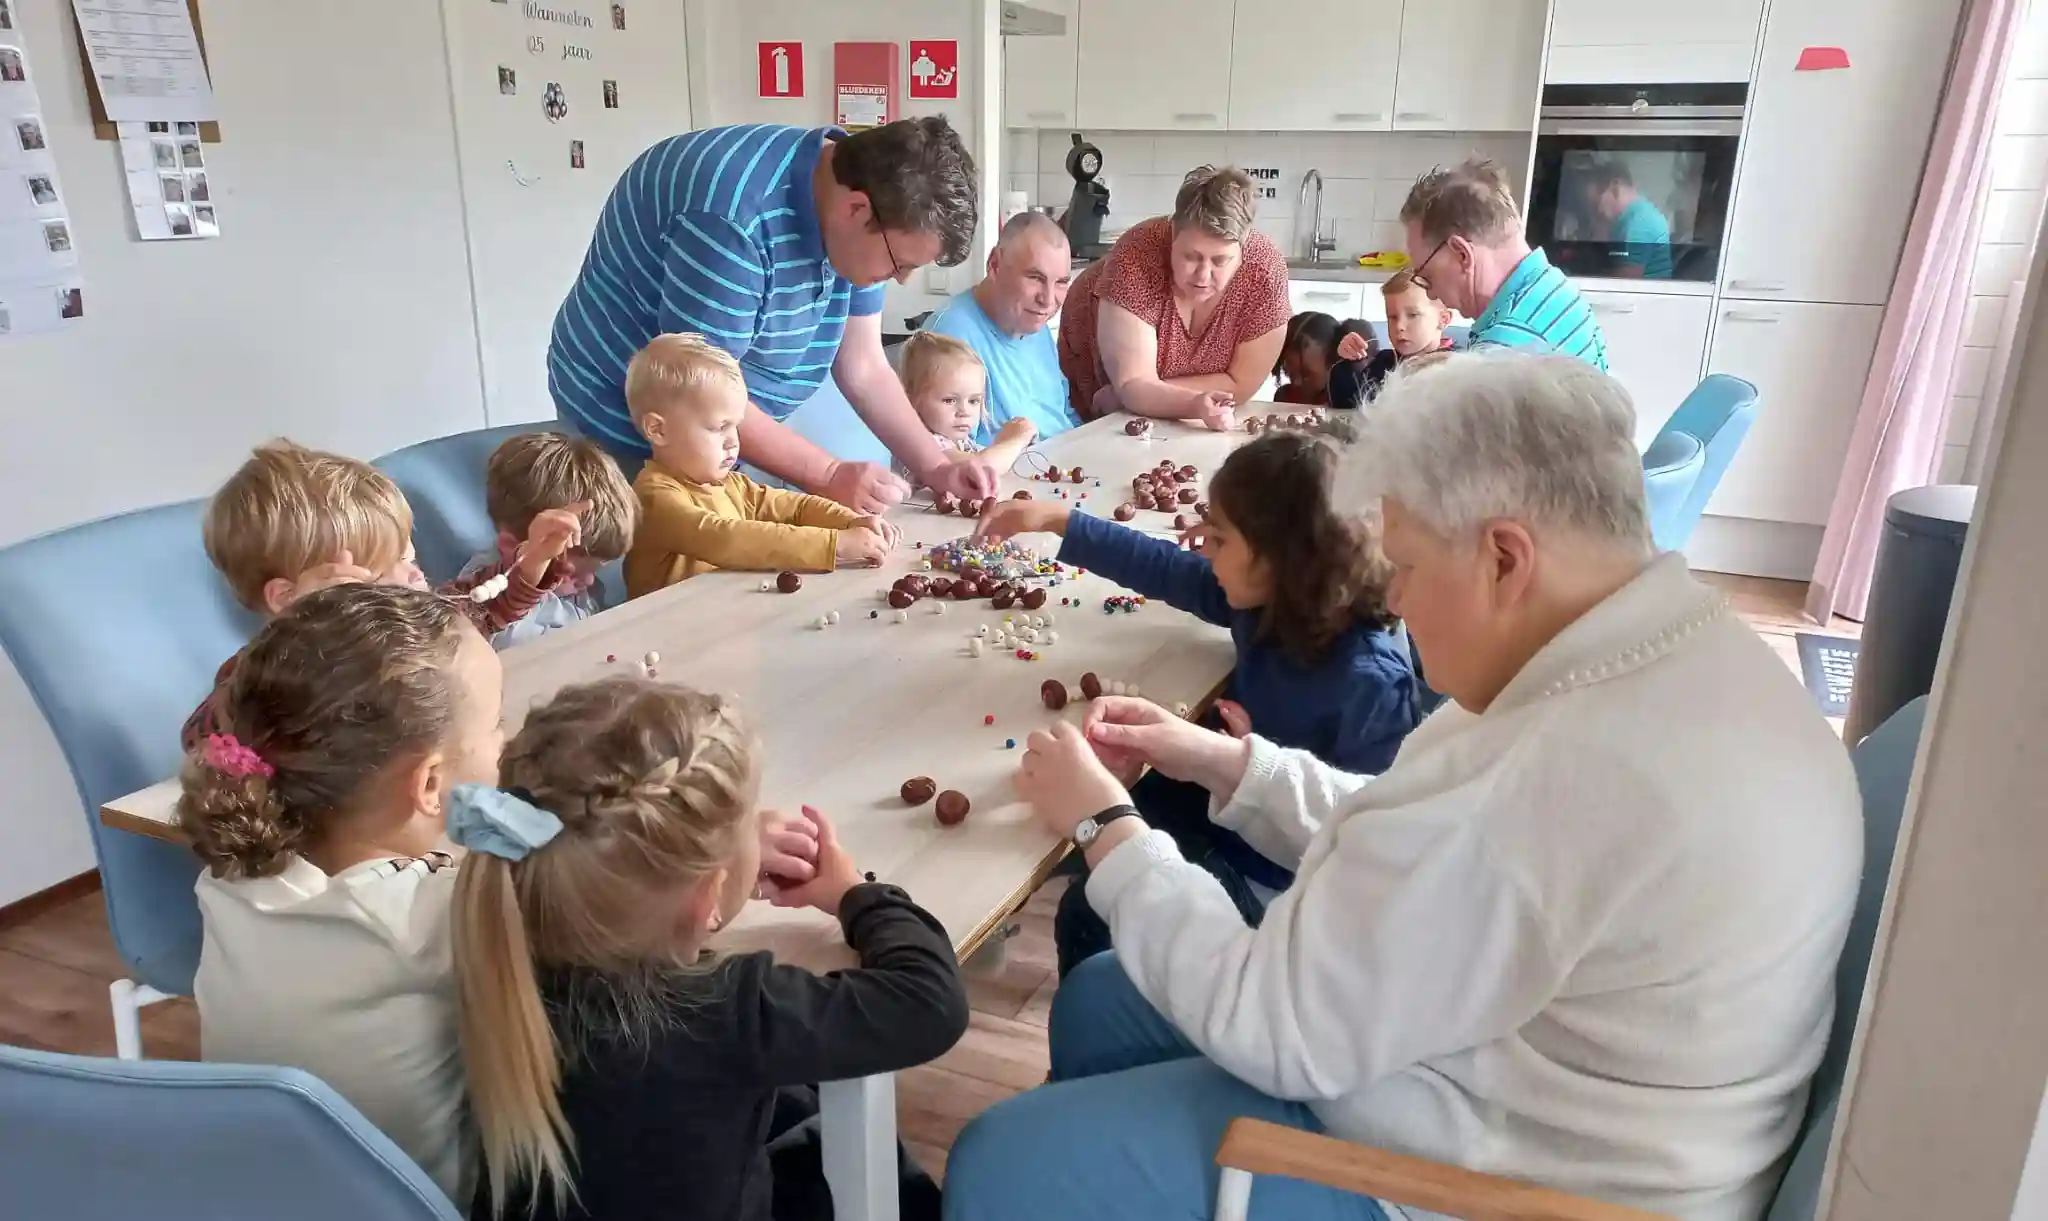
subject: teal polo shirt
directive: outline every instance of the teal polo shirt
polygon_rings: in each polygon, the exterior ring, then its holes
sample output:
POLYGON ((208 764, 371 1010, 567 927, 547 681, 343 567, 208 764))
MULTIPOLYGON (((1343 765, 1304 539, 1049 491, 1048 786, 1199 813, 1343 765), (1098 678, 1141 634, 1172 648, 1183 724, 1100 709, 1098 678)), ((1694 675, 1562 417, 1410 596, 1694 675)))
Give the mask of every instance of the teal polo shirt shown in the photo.
POLYGON ((1639 196, 1622 211, 1611 226, 1609 241, 1622 247, 1623 261, 1643 268, 1644 279, 1672 279, 1671 232, 1667 219, 1651 201, 1639 196))
POLYGON ((981 449, 993 443, 998 430, 1012 418, 1029 419, 1042 439, 1079 425, 1070 404, 1066 379, 1059 366, 1055 342, 1047 327, 1023 337, 1010 335, 992 322, 971 290, 958 293, 926 323, 924 329, 958 338, 970 346, 983 363, 987 377, 986 410, 972 440, 981 449))
POLYGON ((1540 248, 1532 250, 1507 277, 1485 311, 1472 325, 1468 342, 1472 348, 1493 345, 1572 356, 1607 371, 1608 365, 1602 331, 1588 303, 1564 273, 1552 265, 1540 248))

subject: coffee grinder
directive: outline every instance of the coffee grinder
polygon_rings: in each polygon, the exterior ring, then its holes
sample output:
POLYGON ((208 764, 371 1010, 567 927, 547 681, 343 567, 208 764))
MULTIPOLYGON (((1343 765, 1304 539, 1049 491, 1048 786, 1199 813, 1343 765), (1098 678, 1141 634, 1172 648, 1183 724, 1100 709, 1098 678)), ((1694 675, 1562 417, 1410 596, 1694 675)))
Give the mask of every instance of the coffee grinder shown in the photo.
POLYGON ((1101 245, 1101 224, 1109 210, 1109 189, 1098 180, 1103 168, 1103 157, 1099 147, 1086 143, 1077 131, 1071 135, 1072 145, 1065 159, 1066 170, 1075 183, 1067 210, 1062 222, 1072 250, 1077 256, 1097 252, 1101 245))

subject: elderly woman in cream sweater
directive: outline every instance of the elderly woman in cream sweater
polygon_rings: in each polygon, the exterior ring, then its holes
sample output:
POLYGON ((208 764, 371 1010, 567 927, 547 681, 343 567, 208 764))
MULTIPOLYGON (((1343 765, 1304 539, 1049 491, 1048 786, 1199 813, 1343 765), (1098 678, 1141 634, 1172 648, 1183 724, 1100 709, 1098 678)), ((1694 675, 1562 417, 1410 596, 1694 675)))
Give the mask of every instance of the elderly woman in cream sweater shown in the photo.
MULTIPOLYGON (((1117 950, 1085 962, 1060 988, 1051 1023, 1053 1083, 991 1109, 963 1134, 947 1166, 950 1219, 1207 1217, 1217 1176, 1211 1160, 1227 1122, 1245 1114, 1697 1221, 1756 1221, 1767 1203, 1830 1028, 1832 981, 1862 867, 1860 799, 1845 750, 1780 661, 1675 554, 1653 554, 1629 398, 1609 377, 1574 359, 1483 352, 1400 379, 1377 405, 1354 458, 1361 498, 1382 505, 1395 608, 1411 629, 1431 683, 1453 700, 1415 731, 1382 776, 1345 775, 1303 753, 1213 734, 1135 699, 1098 700, 1081 731, 1066 723, 1032 737, 1017 783, 1045 823, 1085 845, 1089 900, 1111 925, 1117 950), (1220 886, 1128 809, 1124 780, 1139 762, 1209 788, 1216 820, 1299 873, 1253 930, 1220 886)), ((1401 1210, 1297 1181, 1265 1175, 1251 1197, 1253 1218, 1385 1218, 1401 1210)))

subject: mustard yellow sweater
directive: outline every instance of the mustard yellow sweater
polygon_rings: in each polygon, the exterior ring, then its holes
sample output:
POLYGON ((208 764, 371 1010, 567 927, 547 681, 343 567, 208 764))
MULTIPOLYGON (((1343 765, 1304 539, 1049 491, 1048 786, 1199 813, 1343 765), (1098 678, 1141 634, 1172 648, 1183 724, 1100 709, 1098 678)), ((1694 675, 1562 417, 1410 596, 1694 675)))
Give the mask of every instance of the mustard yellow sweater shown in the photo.
POLYGON ((855 525, 861 515, 826 498, 766 487, 737 472, 710 486, 682 480, 649 462, 633 483, 643 511, 623 567, 629 597, 637 597, 713 569, 830 571, 835 565, 839 530, 855 525))

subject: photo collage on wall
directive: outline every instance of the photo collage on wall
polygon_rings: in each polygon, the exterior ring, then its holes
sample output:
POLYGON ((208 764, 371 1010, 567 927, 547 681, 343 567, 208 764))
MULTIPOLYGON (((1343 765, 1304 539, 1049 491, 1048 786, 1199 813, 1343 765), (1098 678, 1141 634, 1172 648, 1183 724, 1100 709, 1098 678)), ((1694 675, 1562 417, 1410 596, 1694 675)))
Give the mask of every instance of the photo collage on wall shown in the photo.
POLYGON ((84 299, 76 237, 69 213, 67 195, 50 149, 51 133, 43 114, 38 91, 40 68, 28 53, 17 15, 19 0, 0 0, 0 339, 56 329, 84 316, 84 299))
POLYGON ((190 121, 154 121, 117 124, 130 201, 138 236, 146 241, 214 238, 220 235, 219 219, 199 123, 190 121))
MULTIPOLYGON (((520 10, 506 0, 487 1, 506 10, 508 23, 515 14, 526 18, 526 25, 517 27, 528 55, 542 64, 589 63, 598 60, 598 49, 584 44, 598 42, 606 19, 602 10, 608 7, 610 32, 628 31, 628 6, 622 2, 603 6, 594 18, 577 9, 556 10, 531 4, 520 10)), ((596 96, 580 95, 583 84, 562 80, 540 80, 538 89, 539 111, 548 124, 559 126, 588 120, 587 109, 620 110, 622 103, 619 81, 605 78, 599 80, 596 96)), ((509 62, 495 65, 497 93, 506 98, 522 97, 521 69, 509 62)), ((572 137, 567 140, 569 169, 587 169, 584 139, 572 137)), ((516 159, 512 170, 525 186, 536 180, 522 175, 516 159)), ((508 44, 512 35, 508 25, 508 44)))

